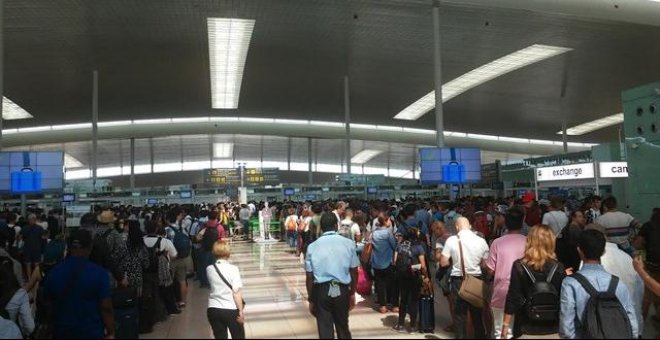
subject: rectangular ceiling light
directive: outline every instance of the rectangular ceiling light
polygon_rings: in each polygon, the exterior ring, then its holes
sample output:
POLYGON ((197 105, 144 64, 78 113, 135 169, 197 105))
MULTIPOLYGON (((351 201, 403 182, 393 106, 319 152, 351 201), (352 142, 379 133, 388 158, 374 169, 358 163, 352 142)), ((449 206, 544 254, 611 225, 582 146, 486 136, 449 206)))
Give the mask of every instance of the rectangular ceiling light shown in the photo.
POLYGON ((363 164, 367 162, 382 152, 381 150, 365 149, 354 155, 351 159, 351 163, 356 164, 363 164))
POLYGON ((79 161, 79 160, 67 153, 65 153, 64 156, 64 165, 66 169, 70 169, 81 168, 85 166, 79 161))
MULTIPOLYGON (((466 73, 446 83, 442 87, 442 99, 443 103, 471 89, 491 80, 508 73, 521 68, 564 53, 571 50, 570 48, 535 44, 500 58, 466 73)), ((415 102, 397 114, 394 118, 404 120, 416 120, 431 110, 435 107, 435 92, 432 91, 415 102)))
POLYGON ((213 151, 214 155, 214 158, 231 158, 233 155, 233 143, 214 143, 213 151))
POLYGON ((228 18, 207 18, 210 60, 210 68, 212 99, 212 109, 238 109, 238 104, 244 68, 251 38, 256 20, 228 18))
POLYGON ((2 118, 6 120, 13 120, 33 118, 34 117, 25 110, 6 97, 2 97, 2 118))
MULTIPOLYGON (((567 135, 582 135, 594 131, 607 127, 618 124, 623 123, 624 119, 623 113, 618 113, 613 115, 602 118, 582 124, 569 128, 566 131, 567 135)), ((560 131, 556 133, 560 135, 564 132, 560 131)))

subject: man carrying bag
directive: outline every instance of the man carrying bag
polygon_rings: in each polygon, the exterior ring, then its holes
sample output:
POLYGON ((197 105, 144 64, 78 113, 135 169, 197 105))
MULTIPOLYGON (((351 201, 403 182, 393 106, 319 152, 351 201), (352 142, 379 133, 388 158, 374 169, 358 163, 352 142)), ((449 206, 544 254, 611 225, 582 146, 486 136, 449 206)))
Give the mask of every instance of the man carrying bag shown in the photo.
POLYGON ((450 284, 451 294, 455 302, 455 334, 457 339, 467 339, 466 319, 469 310, 474 326, 474 338, 485 338, 486 334, 482 320, 482 309, 485 305, 484 290, 485 283, 481 280, 483 266, 489 255, 489 249, 485 240, 472 232, 470 223, 466 218, 461 217, 456 220, 457 235, 448 238, 443 249, 440 263, 442 267, 448 267, 453 259, 450 277, 450 284))

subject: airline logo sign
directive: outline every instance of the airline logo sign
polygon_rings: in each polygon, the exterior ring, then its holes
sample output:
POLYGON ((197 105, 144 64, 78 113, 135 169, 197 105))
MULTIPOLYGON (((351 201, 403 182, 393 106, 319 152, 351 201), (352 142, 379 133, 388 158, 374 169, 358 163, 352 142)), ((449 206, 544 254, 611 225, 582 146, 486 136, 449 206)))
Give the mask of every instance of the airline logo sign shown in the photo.
POLYGON ((599 174, 601 178, 628 178, 628 167, 627 162, 600 162, 599 165, 599 174))
POLYGON ((536 175, 537 181, 556 181, 594 178, 594 167, 593 163, 582 163, 580 164, 574 164, 559 166, 540 168, 536 168, 536 175))

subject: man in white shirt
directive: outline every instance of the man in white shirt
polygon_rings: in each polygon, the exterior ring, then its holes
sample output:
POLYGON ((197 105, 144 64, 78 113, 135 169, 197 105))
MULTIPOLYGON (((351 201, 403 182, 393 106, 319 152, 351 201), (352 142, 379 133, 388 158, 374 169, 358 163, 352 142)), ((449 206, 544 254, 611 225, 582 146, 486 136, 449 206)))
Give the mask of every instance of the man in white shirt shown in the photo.
POLYGON ((462 262, 464 262, 466 275, 467 274, 479 277, 482 275, 482 270, 489 255, 489 249, 485 240, 472 232, 470 222, 464 217, 460 217, 456 219, 456 227, 458 234, 447 239, 441 254, 440 265, 443 267, 449 267, 451 259, 453 262, 450 277, 451 294, 455 302, 455 334, 457 339, 463 339, 467 338, 466 322, 468 310, 470 312, 474 328, 474 338, 485 338, 486 335, 482 320, 482 310, 472 306, 457 295, 462 281, 462 262), (461 252, 465 256, 461 261, 461 252))
MULTIPOLYGON (((147 234, 144 238, 144 243, 147 248, 154 248, 160 238, 160 245, 158 250, 166 253, 170 261, 176 258, 178 254, 172 242, 165 237, 157 235, 157 225, 152 222, 148 222, 145 227, 147 234)), ((168 286, 160 286, 159 288, 169 315, 179 314, 182 312, 177 305, 174 292, 172 285, 172 281, 168 286)), ((145 273, 145 280, 149 282, 152 280, 147 280, 147 277, 154 274, 145 273)), ((158 277, 158 273, 155 273, 156 277, 158 277)), ((156 287, 152 287, 154 290, 156 287)))
POLYGON ((335 210, 333 210, 333 214, 334 214, 337 220, 337 230, 339 230, 341 226, 341 221, 343 220, 342 215, 345 213, 347 205, 344 201, 340 201, 338 202, 337 202, 335 210))
POLYGON ((346 209, 345 214, 345 219, 340 223, 340 227, 338 231, 338 234, 354 241, 357 242, 356 237, 361 235, 360 228, 358 224, 353 221, 354 213, 352 209, 346 209))
POLYGON ((605 227, 608 241, 616 244, 624 251, 630 255, 632 255, 634 250, 630 242, 630 235, 631 231, 641 229, 641 223, 631 215, 620 211, 618 211, 616 199, 612 196, 610 196, 603 201, 602 205, 605 209, 605 213, 596 219, 596 223, 605 227))
POLYGON ((644 283, 637 273, 631 265, 632 257, 619 248, 616 243, 610 242, 607 236, 607 231, 603 226, 596 224, 590 224, 585 226, 584 230, 589 230, 593 229, 603 233, 606 237, 605 251, 601 258, 601 264, 606 271, 611 274, 618 277, 628 288, 631 298, 633 301, 637 317, 639 333, 643 333, 644 318, 642 312, 642 302, 644 290, 644 283))
POLYGON ((564 227, 568 225, 568 217, 564 211, 564 204, 561 198, 557 197, 551 198, 550 206, 550 210, 543 216, 542 223, 551 227, 555 234, 555 236, 559 235, 559 234, 564 227))

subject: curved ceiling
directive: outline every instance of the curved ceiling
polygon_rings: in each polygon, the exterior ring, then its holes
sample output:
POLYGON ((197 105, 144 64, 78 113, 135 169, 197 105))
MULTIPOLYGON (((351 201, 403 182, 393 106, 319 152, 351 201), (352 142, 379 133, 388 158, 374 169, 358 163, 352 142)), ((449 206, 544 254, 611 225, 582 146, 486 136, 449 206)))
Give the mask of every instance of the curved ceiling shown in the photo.
MULTIPOLYGON (((92 70, 99 70, 100 120, 146 119, 179 116, 233 116, 338 121, 343 119, 343 75, 351 77, 351 116, 354 123, 392 125, 427 129, 433 126, 432 114, 413 122, 394 121, 393 116, 433 88, 431 1, 230 0, 226 1, 149 0, 77 1, 5 0, 5 95, 32 114, 34 119, 5 122, 8 128, 87 122, 91 116, 92 70), (235 17, 256 19, 243 79, 238 110, 211 110, 207 17, 235 17)), ((545 44, 573 48, 570 54, 520 69, 472 89, 444 104, 446 130, 537 139, 554 139, 563 122, 573 126, 621 111, 620 94, 621 90, 660 79, 660 71, 654 63, 660 56, 660 27, 628 22, 626 18, 616 21, 616 14, 579 17, 564 10, 550 11, 528 6, 522 9, 510 9, 512 1, 500 1, 507 8, 473 6, 476 1, 443 2, 441 14, 443 77, 449 81, 481 65, 532 44, 545 44), (567 74, 566 98, 560 100, 562 74, 567 74)), ((576 142, 616 141, 616 126, 569 139, 576 142)))

